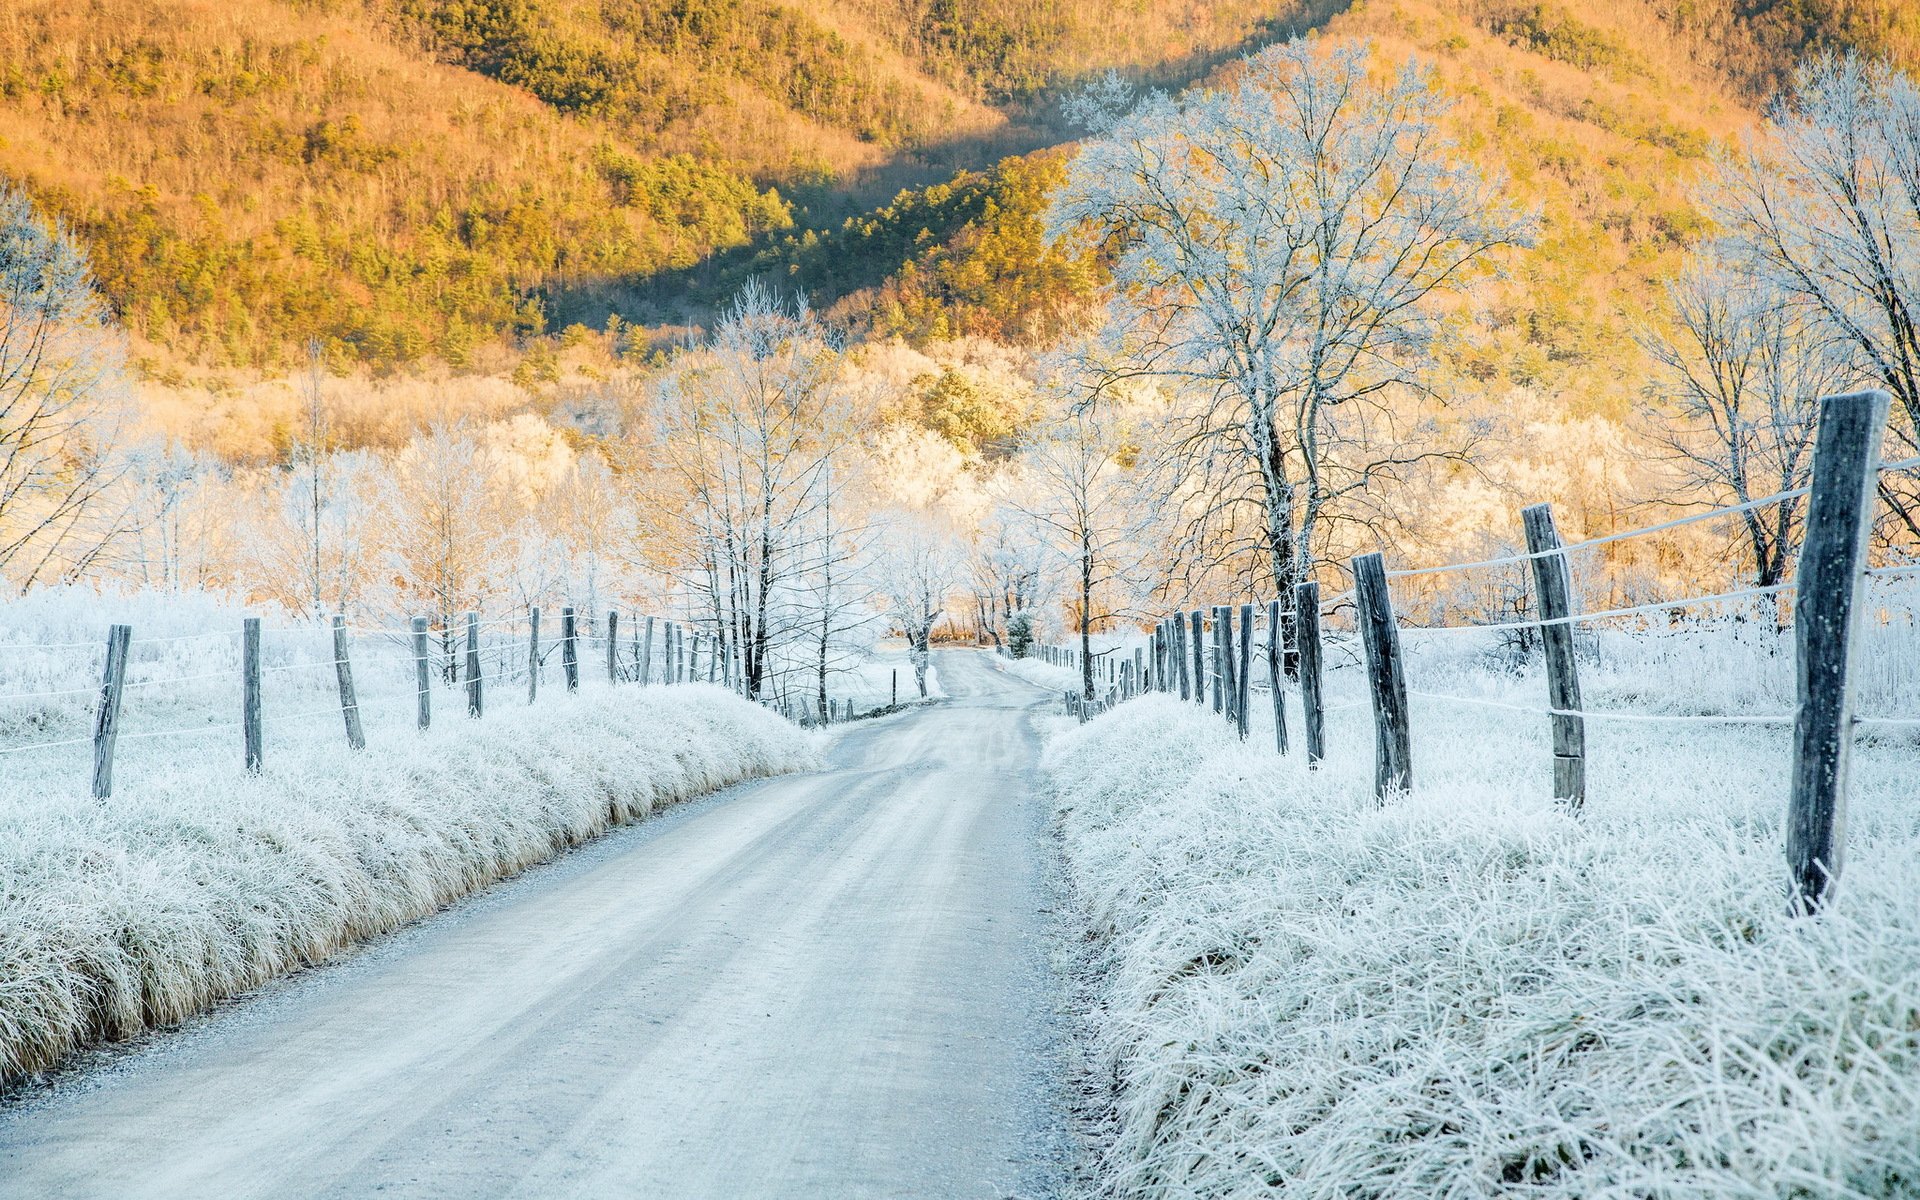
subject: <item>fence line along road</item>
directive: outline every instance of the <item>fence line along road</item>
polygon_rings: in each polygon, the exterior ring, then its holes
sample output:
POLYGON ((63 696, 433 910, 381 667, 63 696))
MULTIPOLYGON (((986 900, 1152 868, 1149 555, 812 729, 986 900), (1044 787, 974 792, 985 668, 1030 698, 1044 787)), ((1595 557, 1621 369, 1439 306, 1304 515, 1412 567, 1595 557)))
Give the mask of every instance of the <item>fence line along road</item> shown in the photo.
MULTIPOLYGON (((1380 554, 1359 555, 1349 566, 1356 590, 1322 601, 1316 581, 1297 586, 1290 615, 1277 600, 1265 604, 1270 663, 1287 615, 1295 629, 1308 765, 1324 757, 1324 696, 1321 618, 1352 596, 1357 605, 1369 699, 1337 707, 1369 706, 1373 711, 1377 798, 1383 801, 1413 784, 1408 695, 1435 702, 1475 705, 1545 717, 1552 733, 1551 781, 1555 797, 1576 812, 1587 799, 1585 720, 1792 727, 1793 761, 1787 784, 1788 901, 1795 912, 1812 913, 1831 902, 1844 857, 1841 841, 1852 730, 1858 725, 1920 726, 1920 716, 1855 716, 1850 675, 1867 578, 1920 575, 1920 563, 1871 568, 1865 563, 1880 476, 1920 466, 1920 458, 1878 462, 1890 397, 1878 390, 1822 398, 1810 485, 1659 523, 1571 543, 1560 542, 1548 504, 1531 505, 1523 512, 1526 552, 1469 562, 1388 571, 1380 554), (1795 642, 1797 704, 1792 712, 1756 714, 1670 714, 1588 709, 1582 702, 1571 631, 1577 623, 1682 610, 1706 604, 1790 596, 1795 642), (1533 568, 1535 615, 1525 620, 1406 628, 1423 634, 1538 630, 1545 645, 1548 695, 1540 706, 1407 688, 1390 591, 1394 579, 1520 564, 1533 568), (1807 498, 1805 530, 1794 577, 1783 583, 1586 612, 1574 608, 1570 554, 1802 498, 1807 498)), ((1234 686, 1234 665, 1246 662, 1254 632, 1245 616, 1236 635, 1231 607, 1217 606, 1172 614, 1154 627, 1152 666, 1142 674, 1117 670, 1109 657, 1090 697, 1077 688, 1064 694, 1068 711, 1084 720, 1135 695, 1154 690, 1211 705, 1246 739, 1246 681, 1234 686), (1202 653, 1202 641, 1211 634, 1211 655, 1202 653)), ((1075 646, 1042 647, 1047 661, 1079 670, 1083 653, 1075 646)), ((1276 730, 1277 751, 1288 752, 1283 725, 1276 730)), ((1285 682, 1269 672, 1277 694, 1285 682)))

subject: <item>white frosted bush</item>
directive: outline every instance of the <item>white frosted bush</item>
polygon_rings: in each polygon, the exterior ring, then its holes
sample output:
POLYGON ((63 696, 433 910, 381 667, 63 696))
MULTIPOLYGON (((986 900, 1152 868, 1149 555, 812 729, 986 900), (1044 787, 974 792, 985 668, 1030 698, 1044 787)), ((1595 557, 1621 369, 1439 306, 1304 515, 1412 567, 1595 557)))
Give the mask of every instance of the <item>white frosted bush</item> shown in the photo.
POLYGON ((1115 1196, 1462 1197, 1896 1197, 1920 1195, 1920 810, 1910 803, 1914 740, 1881 734, 1861 746, 1838 908, 1816 921, 1786 916, 1781 832, 1787 755, 1781 730, 1694 726, 1589 727, 1594 792, 1584 815, 1569 816, 1550 801, 1544 720, 1416 703, 1416 790, 1379 807, 1370 800, 1371 751, 1364 709, 1330 716, 1330 759, 1319 772, 1273 754, 1260 727, 1244 748, 1211 712, 1152 695, 1060 736, 1048 751, 1072 878, 1095 935, 1097 1061, 1110 1073, 1117 1138, 1098 1167, 1099 1188, 1115 1196))
POLYGON ((179 1020, 227 996, 435 910, 449 901, 661 806, 750 778, 807 768, 817 763, 813 740, 782 719, 715 687, 603 688, 546 697, 533 707, 501 703, 477 723, 445 711, 429 734, 381 725, 364 753, 348 753, 336 723, 281 736, 261 777, 243 775, 230 737, 209 748, 205 738, 149 748, 122 771, 114 797, 101 803, 86 797, 82 771, 14 778, 0 787, 0 1080, 42 1068, 81 1044, 179 1020))

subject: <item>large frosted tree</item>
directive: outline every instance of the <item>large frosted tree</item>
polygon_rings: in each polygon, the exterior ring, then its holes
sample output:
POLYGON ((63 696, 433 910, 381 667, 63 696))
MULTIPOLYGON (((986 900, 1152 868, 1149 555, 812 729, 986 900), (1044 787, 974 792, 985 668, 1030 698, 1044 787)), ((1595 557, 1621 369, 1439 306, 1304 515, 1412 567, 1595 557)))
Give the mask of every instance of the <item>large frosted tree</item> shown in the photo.
MULTIPOLYGON (((1739 149, 1723 154, 1701 193, 1741 267, 1804 305, 1814 316, 1815 334, 1848 346, 1855 360, 1856 377, 1884 387, 1896 398, 1892 434, 1902 453, 1920 452, 1920 241, 1920 86, 1900 71, 1850 55, 1813 58, 1798 71, 1792 91, 1773 107, 1763 128, 1739 149)), ((1920 474, 1883 478, 1882 493, 1910 536, 1920 538, 1920 474)))
POLYGON ((1496 266, 1496 250, 1530 240, 1534 220, 1505 201, 1497 184, 1462 155, 1445 129, 1450 106, 1428 69, 1413 61, 1380 78, 1367 45, 1298 40, 1247 57, 1230 86, 1172 97, 1153 94, 1129 109, 1109 102, 1084 105, 1102 131, 1077 154, 1049 217, 1052 235, 1106 243, 1113 266, 1106 351, 1109 379, 1146 375, 1173 383, 1189 400, 1186 421, 1173 425, 1190 555, 1222 562, 1253 557, 1262 569, 1242 571, 1283 594, 1309 575, 1329 527, 1366 511, 1384 485, 1458 452, 1405 402, 1425 391, 1422 371, 1441 332, 1441 302, 1496 266))

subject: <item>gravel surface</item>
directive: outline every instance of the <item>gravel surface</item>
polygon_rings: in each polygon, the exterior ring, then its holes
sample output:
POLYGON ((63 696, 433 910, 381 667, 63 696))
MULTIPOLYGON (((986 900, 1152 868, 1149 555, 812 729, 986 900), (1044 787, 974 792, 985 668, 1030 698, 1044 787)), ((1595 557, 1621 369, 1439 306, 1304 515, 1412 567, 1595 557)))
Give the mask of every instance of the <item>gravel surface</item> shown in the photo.
POLYGON ((0 1197, 274 1196, 1045 1197, 1064 1189, 1073 1154, 1059 985, 1050 968, 1057 888, 1037 775, 1033 708, 1045 694, 1002 673, 985 654, 946 653, 940 666, 951 701, 846 728, 821 772, 745 785, 618 832, 330 965, 280 982, 185 1026, 90 1060, 12 1098, 0 1113, 0 1197))

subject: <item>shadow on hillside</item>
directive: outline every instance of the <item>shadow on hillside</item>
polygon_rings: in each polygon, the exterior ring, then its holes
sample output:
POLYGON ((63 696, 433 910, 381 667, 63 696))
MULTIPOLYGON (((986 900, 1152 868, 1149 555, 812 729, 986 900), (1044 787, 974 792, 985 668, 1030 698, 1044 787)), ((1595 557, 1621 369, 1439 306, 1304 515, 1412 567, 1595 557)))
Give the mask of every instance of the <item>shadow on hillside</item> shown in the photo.
MULTIPOLYGON (((749 280, 760 278, 783 290, 804 292, 812 304, 823 310, 844 298, 881 287, 906 260, 891 256, 854 261, 838 260, 828 279, 808 278, 790 245, 808 237, 829 239, 850 220, 865 216, 893 202, 900 193, 952 182, 963 172, 985 172, 1007 159, 1072 142, 1076 133, 1064 113, 1065 98, 1096 80, 1089 73, 1063 81, 1044 94, 1004 106, 1010 123, 989 133, 961 136, 905 149, 881 165, 830 187, 781 189, 796 208, 794 228, 760 235, 745 245, 710 252, 696 264, 643 277, 599 277, 552 284, 541 294, 551 330, 577 323, 603 329, 610 315, 639 326, 679 330, 710 325, 718 308, 749 280)), ((1271 44, 1314 31, 1351 7, 1353 0, 1307 0, 1299 14, 1267 20, 1250 37, 1231 47, 1192 55, 1137 78, 1141 89, 1178 91, 1209 79, 1224 67, 1271 44)), ((921 244, 946 242, 976 214, 964 206, 951 211, 942 227, 927 227, 921 244)))

